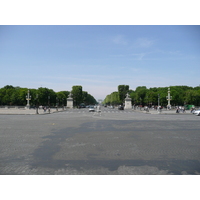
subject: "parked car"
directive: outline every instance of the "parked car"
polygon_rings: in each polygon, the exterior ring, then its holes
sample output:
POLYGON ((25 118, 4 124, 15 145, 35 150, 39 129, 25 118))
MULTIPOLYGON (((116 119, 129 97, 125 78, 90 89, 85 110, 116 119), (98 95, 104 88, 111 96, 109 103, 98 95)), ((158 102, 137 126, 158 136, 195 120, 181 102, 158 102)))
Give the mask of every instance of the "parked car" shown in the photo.
POLYGON ((200 116, 200 110, 196 110, 192 113, 198 116, 200 116))
POLYGON ((124 110, 124 106, 120 105, 118 108, 118 110, 124 110))
POLYGON ((86 107, 84 103, 81 103, 79 107, 80 108, 85 108, 86 107))
POLYGON ((89 108, 89 112, 95 112, 95 110, 94 106, 90 106, 89 108))

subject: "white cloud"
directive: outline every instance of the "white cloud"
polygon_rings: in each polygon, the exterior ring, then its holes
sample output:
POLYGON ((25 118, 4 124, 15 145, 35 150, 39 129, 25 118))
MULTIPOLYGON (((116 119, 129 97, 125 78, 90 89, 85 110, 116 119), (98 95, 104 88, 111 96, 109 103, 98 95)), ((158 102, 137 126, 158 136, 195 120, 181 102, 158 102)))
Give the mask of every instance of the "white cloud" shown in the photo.
POLYGON ((146 38, 138 38, 136 42, 138 46, 143 48, 147 48, 151 47, 154 43, 154 41, 152 40, 150 40, 146 38))
POLYGON ((132 54, 133 57, 137 59, 135 60, 142 60, 142 59, 145 55, 145 53, 139 53, 137 54, 132 54))
POLYGON ((123 35, 118 35, 114 37, 112 41, 116 44, 126 45, 127 43, 127 41, 123 35))

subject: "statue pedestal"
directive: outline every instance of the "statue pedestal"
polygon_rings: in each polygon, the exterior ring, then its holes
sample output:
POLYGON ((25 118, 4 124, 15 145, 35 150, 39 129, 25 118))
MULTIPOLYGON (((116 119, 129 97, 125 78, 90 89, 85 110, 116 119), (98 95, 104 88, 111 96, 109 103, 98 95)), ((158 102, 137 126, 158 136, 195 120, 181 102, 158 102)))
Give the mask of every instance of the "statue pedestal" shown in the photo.
POLYGON ((125 101, 125 105, 124 109, 132 109, 132 105, 131 98, 126 98, 125 101))
POLYGON ((73 108, 73 98, 67 98, 67 107, 69 108, 73 108))
POLYGON ((28 105, 26 106, 25 107, 26 110, 30 109, 30 105, 28 105))
POLYGON ((130 97, 128 93, 125 99, 125 105, 124 109, 132 109, 132 102, 130 97))

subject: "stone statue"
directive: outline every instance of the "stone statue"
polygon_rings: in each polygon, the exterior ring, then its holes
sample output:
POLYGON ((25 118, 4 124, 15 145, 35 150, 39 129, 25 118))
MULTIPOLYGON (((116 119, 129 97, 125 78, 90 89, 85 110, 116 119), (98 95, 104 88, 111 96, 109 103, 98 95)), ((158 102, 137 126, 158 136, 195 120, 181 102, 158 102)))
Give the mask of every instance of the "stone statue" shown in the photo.
POLYGON ((72 98, 72 93, 70 91, 70 95, 69 93, 68 98, 72 98))
POLYGON ((130 98, 130 96, 127 92, 126 97, 126 98, 130 98))
POLYGON ((70 93, 67 99, 67 107, 69 108, 73 108, 73 100, 71 92, 70 93))
POLYGON ((128 109, 132 109, 132 104, 131 99, 129 94, 127 92, 125 100, 125 107, 123 108, 128 109))

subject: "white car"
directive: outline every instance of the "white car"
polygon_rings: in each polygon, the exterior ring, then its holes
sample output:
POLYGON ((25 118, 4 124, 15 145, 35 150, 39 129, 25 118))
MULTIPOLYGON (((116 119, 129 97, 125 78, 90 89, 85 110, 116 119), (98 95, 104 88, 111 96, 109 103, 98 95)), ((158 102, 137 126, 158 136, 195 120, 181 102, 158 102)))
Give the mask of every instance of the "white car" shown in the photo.
POLYGON ((200 110, 197 110, 192 113, 198 116, 200 116, 200 110))
POLYGON ((95 110, 94 106, 90 106, 89 108, 89 112, 95 112, 95 110))

